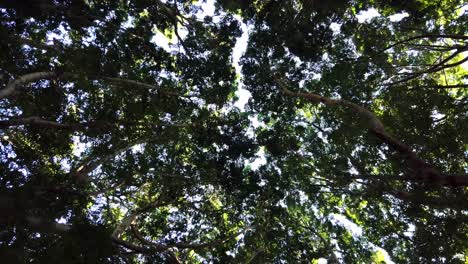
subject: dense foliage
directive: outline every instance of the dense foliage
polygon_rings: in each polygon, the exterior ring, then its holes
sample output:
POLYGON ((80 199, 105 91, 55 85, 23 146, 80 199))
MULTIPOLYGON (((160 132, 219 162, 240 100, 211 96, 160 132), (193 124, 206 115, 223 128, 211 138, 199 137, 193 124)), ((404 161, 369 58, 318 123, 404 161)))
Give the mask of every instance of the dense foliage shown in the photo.
POLYGON ((0 221, 0 256, 3 263, 321 263, 379 263, 391 260, 397 263, 467 263, 468 259, 468 115, 468 12, 463 0, 356 1, 278 0, 252 1, 133 0, 125 1, 64 0, 1 0, 0 5, 0 221), (248 35, 247 47, 239 62, 243 72, 236 72, 233 51, 242 34, 248 35), (241 87, 252 95, 243 110, 236 106, 241 87), (204 12, 213 4, 215 13, 204 12))

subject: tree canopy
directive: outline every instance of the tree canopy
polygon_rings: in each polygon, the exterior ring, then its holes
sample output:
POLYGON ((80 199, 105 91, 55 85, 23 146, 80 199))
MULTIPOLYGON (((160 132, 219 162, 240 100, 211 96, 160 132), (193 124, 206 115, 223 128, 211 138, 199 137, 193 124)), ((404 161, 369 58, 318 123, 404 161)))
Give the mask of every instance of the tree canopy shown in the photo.
POLYGON ((141 0, 120 1, 70 0, 1 0, 0 5, 0 237, 0 256, 5 263, 326 263, 467 263, 468 259, 468 7, 463 0, 354 1, 340 0, 243 1, 141 0), (246 48, 238 62, 234 56, 242 39, 246 39, 246 48), (237 107, 240 95, 250 94, 245 107, 237 107))

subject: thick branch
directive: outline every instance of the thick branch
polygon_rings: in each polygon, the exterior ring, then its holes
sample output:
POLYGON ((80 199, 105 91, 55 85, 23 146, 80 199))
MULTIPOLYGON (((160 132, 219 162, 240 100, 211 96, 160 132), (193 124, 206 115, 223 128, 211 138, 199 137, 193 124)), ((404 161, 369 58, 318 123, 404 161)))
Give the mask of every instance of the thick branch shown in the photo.
MULTIPOLYGON (((227 241, 232 239, 245 232, 251 230, 248 228, 239 233, 233 234, 225 238, 203 243, 178 243, 166 244, 154 242, 144 238, 142 234, 138 231, 137 227, 132 224, 141 213, 146 212, 154 208, 162 206, 169 203, 154 203, 135 211, 127 216, 115 230, 112 237, 116 242, 130 249, 138 251, 142 253, 161 253, 166 251, 170 251, 171 248, 188 249, 198 249, 210 247, 215 247, 224 243, 227 241), (119 238, 120 234, 124 232, 128 227, 131 227, 132 232, 134 235, 144 246, 138 246, 122 240, 119 238)), ((177 259, 175 255, 171 255, 174 257, 177 259)))
POLYGON ((386 132, 382 123, 372 112, 363 107, 353 103, 342 100, 336 100, 327 98, 316 94, 310 93, 292 92, 276 74, 273 78, 286 96, 302 98, 314 103, 322 103, 328 106, 337 107, 343 107, 350 110, 367 122, 369 131, 378 137, 383 142, 390 146, 394 150, 403 158, 407 161, 412 169, 417 172, 416 180, 420 180, 424 182, 435 184, 455 186, 468 186, 468 176, 460 175, 444 175, 433 168, 420 158, 406 145, 390 135, 386 132))
MULTIPOLYGON (((57 74, 54 72, 34 72, 36 73, 31 73, 21 76, 17 79, 10 82, 5 88, 0 90, 0 99, 8 97, 12 95, 16 90, 18 86, 25 85, 41 80, 47 80, 56 78, 65 79, 78 79, 82 77, 81 75, 70 73, 57 74)), ((161 94, 171 96, 180 96, 179 94, 171 92, 165 91, 160 90, 158 86, 137 81, 118 78, 106 77, 98 77, 89 77, 89 79, 97 80, 101 80, 108 81, 121 86, 132 86, 138 88, 152 90, 158 90, 161 94)))
POLYGON ((326 105, 335 107, 339 106, 343 106, 352 110, 364 119, 370 127, 370 129, 379 130, 384 130, 384 127, 380 120, 375 116, 375 114, 365 108, 353 103, 341 100, 336 100, 321 96, 316 94, 310 93, 293 92, 287 88, 287 87, 276 75, 274 78, 276 82, 280 87, 285 95, 292 97, 299 97, 304 98, 314 103, 322 103, 326 105))
POLYGON ((71 129, 72 125, 67 124, 63 124, 56 122, 52 121, 44 120, 38 117, 34 117, 18 118, 7 120, 0 120, 0 128, 5 128, 19 126, 25 125, 29 125, 45 127, 51 128, 66 129, 71 129))
POLYGON ((55 78, 56 74, 53 72, 34 72, 36 73, 32 73, 26 74, 22 76, 15 80, 11 81, 8 84, 5 88, 0 90, 0 99, 8 97, 12 95, 15 91, 18 86, 31 83, 34 82, 44 79, 48 79, 55 78))
POLYGON ((39 126, 39 127, 59 129, 72 130, 80 130, 91 127, 99 127, 110 126, 114 124, 103 121, 88 122, 78 123, 60 123, 53 121, 44 120, 39 117, 31 116, 32 117, 17 118, 6 120, 0 120, 0 128, 6 128, 26 125, 39 126))

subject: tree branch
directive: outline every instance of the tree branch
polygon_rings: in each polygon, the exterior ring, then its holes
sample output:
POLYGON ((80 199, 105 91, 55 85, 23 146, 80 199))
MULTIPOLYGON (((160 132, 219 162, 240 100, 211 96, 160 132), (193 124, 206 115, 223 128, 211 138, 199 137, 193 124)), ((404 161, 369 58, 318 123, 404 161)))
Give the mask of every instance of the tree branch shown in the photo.
POLYGON ((136 210, 132 213, 125 217, 117 227, 112 234, 112 237, 116 237, 117 238, 133 223, 140 214, 147 212, 152 209, 170 204, 169 202, 157 201, 144 207, 143 207, 136 210))
POLYGON ((409 147, 387 133, 382 123, 375 115, 375 114, 363 107, 347 101, 330 99, 316 94, 310 93, 292 92, 280 78, 277 74, 272 77, 286 96, 302 98, 314 103, 322 103, 328 106, 348 108, 367 122, 368 128, 371 133, 377 136, 380 140, 388 145, 409 163, 410 167, 417 172, 417 176, 414 180, 419 180, 428 183, 441 185, 458 186, 468 186, 468 176, 462 175, 443 175, 417 156, 409 147))
MULTIPOLYGON (((15 80, 11 81, 5 88, 0 90, 0 99, 10 97, 16 90, 18 86, 24 85, 35 82, 41 80, 47 80, 56 78, 65 79, 78 79, 83 77, 79 75, 72 73, 67 72, 62 74, 58 74, 54 72, 35 72, 21 76, 15 80)), ((171 92, 161 90, 158 86, 137 81, 125 79, 109 77, 98 76, 96 77, 90 77, 89 79, 97 80, 101 80, 108 81, 121 86, 131 86, 143 89, 154 90, 158 90, 158 92, 164 95, 171 96, 182 96, 178 94, 171 92)))
MULTIPOLYGON (((131 140, 127 140, 123 146, 114 147, 108 154, 99 156, 93 155, 87 157, 72 169, 70 170, 70 174, 73 179, 78 183, 85 183, 89 180, 87 176, 98 167, 105 162, 111 159, 130 148, 137 145, 149 142, 150 140, 154 140, 154 136, 155 137, 160 135, 153 135, 131 140)), ((166 126, 182 128, 189 127, 193 127, 198 124, 172 124, 166 126)))
POLYGON ((438 72, 442 70, 460 65, 467 61, 468 61, 468 57, 466 57, 461 60, 454 63, 449 64, 445 64, 445 63, 454 58, 459 54, 467 50, 468 50, 468 47, 463 48, 465 49, 459 50, 458 50, 440 62, 432 66, 428 69, 414 73, 411 73, 409 77, 408 77, 391 83, 387 85, 390 86, 397 84, 406 82, 416 78, 424 74, 433 73, 438 72))
POLYGON ((420 86, 417 88, 428 88, 445 89, 462 88, 468 88, 468 84, 460 83, 461 84, 444 85, 432 85, 420 86))
POLYGON ((100 127, 104 127, 114 125, 116 125, 111 123, 103 121, 88 122, 78 123, 57 123, 59 122, 45 120, 35 116, 30 116, 32 117, 16 118, 5 120, 0 120, 0 128, 6 128, 26 125, 39 126, 39 127, 60 129, 69 130, 82 130, 93 126, 100 127))
POLYGON ((198 249, 210 247, 215 247, 219 245, 223 244, 229 240, 231 240, 246 231, 242 231, 244 232, 237 233, 222 239, 218 239, 213 241, 202 243, 178 243, 168 244, 169 247, 173 247, 185 249, 198 249))
POLYGON ((179 94, 175 93, 161 90, 160 88, 155 85, 153 85, 133 80, 124 79, 118 78, 105 77, 101 77, 101 79, 107 81, 111 82, 115 84, 118 84, 122 86, 133 86, 139 88, 151 90, 158 90, 161 94, 169 96, 182 96, 179 94))
POLYGON ((409 46, 410 46, 427 50, 440 51, 445 51, 445 52, 456 49, 464 48, 466 46, 458 45, 440 45, 422 44, 409 44, 409 46))
POLYGON ((421 35, 405 39, 397 42, 389 46, 388 46, 382 50, 378 51, 377 54, 379 54, 398 45, 406 43, 414 40, 421 39, 431 39, 444 38, 455 39, 464 40, 468 40, 468 36, 460 35, 445 35, 441 34, 437 35, 431 35, 427 34, 429 35, 421 35))
POLYGON ((56 73, 52 72, 35 72, 33 73, 25 74, 17 79, 9 82, 5 88, 0 90, 0 99, 8 97, 12 95, 15 91, 18 86, 38 81, 44 79, 51 79, 57 77, 56 73))
MULTIPOLYGON (((240 232, 232 235, 222 239, 218 239, 210 242, 200 243, 178 243, 166 244, 158 243, 145 239, 141 233, 137 229, 133 224, 139 215, 152 209, 158 207, 163 206, 170 203, 158 202, 149 205, 135 211, 124 218, 114 231, 112 235, 112 238, 114 242, 123 246, 129 249, 142 253, 161 253, 170 250, 171 248, 188 249, 195 249, 193 250, 209 247, 214 247, 222 244, 229 240, 238 236, 239 235, 251 229, 248 228, 240 232), (121 239, 120 236, 128 227, 130 227, 134 235, 144 246, 136 245, 121 239)), ((173 257, 178 260, 175 255, 170 255, 173 257)))

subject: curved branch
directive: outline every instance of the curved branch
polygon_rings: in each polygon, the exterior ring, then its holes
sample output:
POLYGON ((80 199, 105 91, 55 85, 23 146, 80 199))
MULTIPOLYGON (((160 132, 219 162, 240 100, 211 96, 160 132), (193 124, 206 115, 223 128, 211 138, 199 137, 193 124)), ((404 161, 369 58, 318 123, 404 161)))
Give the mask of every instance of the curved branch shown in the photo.
POLYGON ((326 105, 335 107, 339 106, 343 106, 349 108, 366 120, 371 129, 376 130, 384 130, 384 127, 380 120, 375 116, 375 114, 365 108, 353 103, 341 100, 332 99, 315 94, 311 93, 291 92, 287 87, 281 80, 278 76, 274 76, 274 79, 280 87, 285 95, 292 97, 300 97, 308 100, 314 103, 322 103, 326 105))
POLYGON ((56 73, 52 72, 36 72, 32 73, 26 74, 17 79, 10 82, 5 88, 0 90, 0 99, 8 97, 12 95, 15 91, 18 86, 31 83, 34 82, 44 79, 51 79, 57 77, 56 73))
POLYGON ((224 238, 202 243, 181 243, 163 244, 148 240, 145 238, 143 236, 134 225, 131 225, 131 229, 136 238, 143 244, 148 246, 152 248, 155 252, 161 252, 166 251, 172 248, 185 249, 195 249, 193 250, 200 249, 210 247, 215 247, 221 245, 230 240, 250 230, 250 227, 242 231, 224 238))
POLYGON ((136 210, 132 213, 125 217, 117 227, 112 234, 113 237, 119 237, 136 219, 140 214, 147 212, 152 209, 170 204, 170 202, 166 202, 158 201, 155 202, 143 207, 136 210))
MULTIPOLYGON (((83 77, 79 75, 72 73, 67 72, 62 74, 58 74, 54 72, 34 72, 21 76, 15 80, 11 81, 5 88, 0 90, 0 99, 9 97, 14 94, 18 86, 29 84, 41 80, 48 80, 56 78, 65 79, 78 79, 83 77)), ((95 77, 89 77, 89 79, 98 80, 108 81, 121 86, 132 86, 143 89, 156 90, 160 93, 164 95, 171 96, 182 96, 178 94, 171 92, 161 90, 158 86, 137 81, 133 80, 101 76, 95 77)))
MULTIPOLYGON (((156 134, 148 137, 148 136, 128 141, 122 146, 118 146, 111 149, 109 154, 97 156, 95 155, 91 155, 82 160, 78 165, 74 166, 74 168, 70 170, 70 174, 76 183, 85 183, 89 181, 87 176, 105 162, 111 159, 130 148, 136 145, 143 144, 155 139, 160 134, 156 134)), ((196 122, 195 124, 180 124, 162 125, 161 128, 170 127, 182 128, 191 127, 197 126, 196 122)))
POLYGON ((286 96, 302 98, 314 103, 322 103, 328 106, 335 107, 343 107, 352 111, 366 121, 370 132, 378 137, 383 142, 387 144, 409 163, 410 167, 418 173, 416 179, 427 183, 453 186, 468 186, 468 176, 462 175, 443 175, 420 158, 406 145, 386 132, 383 124, 375 115, 375 114, 363 107, 347 101, 331 99, 312 93, 292 92, 280 78, 277 74, 272 77, 286 96))
POLYGON ((126 241, 120 238, 120 236, 128 227, 132 226, 132 230, 135 234, 135 230, 132 225, 135 220, 143 213, 147 212, 152 209, 170 204, 166 202, 160 202, 158 201, 141 208, 134 211, 124 218, 114 231, 111 236, 113 241, 129 249, 131 249, 141 253, 160 253, 165 251, 169 249, 169 247, 165 245, 150 242, 144 239, 140 234, 136 235, 137 239, 141 241, 145 246, 136 245, 126 241))
POLYGON ((128 149, 136 145, 144 143, 148 141, 147 137, 134 141, 132 141, 124 146, 113 149, 109 154, 101 156, 89 156, 82 161, 82 162, 75 166, 75 168, 70 171, 70 174, 76 183, 85 183, 89 181, 88 175, 96 169, 102 164, 110 159, 111 159, 128 149))
POLYGON ((157 202, 139 209, 127 216, 115 230, 112 235, 112 238, 118 243, 130 249, 143 253, 157 253, 168 252, 171 257, 178 261, 177 256, 171 250, 172 248, 185 249, 198 249, 210 247, 215 247, 224 243, 252 229, 251 228, 247 228, 242 231, 224 238, 202 243, 178 243, 164 244, 149 240, 144 237, 133 223, 139 215, 154 208, 169 204, 170 203, 157 202), (130 243, 119 238, 120 234, 124 232, 129 226, 136 239, 143 245, 141 246, 130 243))
POLYGON ((414 40, 421 39, 434 39, 439 38, 464 40, 468 40, 468 36, 460 35, 446 35, 441 34, 437 35, 421 35, 405 39, 405 40, 398 41, 393 44, 388 46, 382 50, 378 51, 377 54, 379 54, 398 45, 406 43, 414 40))

